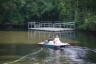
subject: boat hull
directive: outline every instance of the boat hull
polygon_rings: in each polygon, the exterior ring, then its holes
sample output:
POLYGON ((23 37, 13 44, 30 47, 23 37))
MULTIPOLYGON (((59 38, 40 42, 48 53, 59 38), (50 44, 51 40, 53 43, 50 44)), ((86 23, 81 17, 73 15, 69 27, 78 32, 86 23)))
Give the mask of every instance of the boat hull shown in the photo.
POLYGON ((49 45, 44 45, 43 43, 42 47, 49 48, 59 49, 64 48, 68 48, 70 46, 68 45, 63 45, 59 46, 49 45))

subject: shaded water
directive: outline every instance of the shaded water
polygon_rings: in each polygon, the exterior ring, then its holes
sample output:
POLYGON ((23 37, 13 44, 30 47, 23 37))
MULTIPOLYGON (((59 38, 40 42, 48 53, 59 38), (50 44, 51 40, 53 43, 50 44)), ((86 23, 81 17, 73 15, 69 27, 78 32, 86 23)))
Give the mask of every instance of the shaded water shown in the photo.
POLYGON ((36 43, 38 43, 47 39, 53 34, 54 34, 54 32, 38 31, 30 31, 26 32, 20 31, 0 31, 0 37, 1 35, 0 40, 0 64, 96 64, 96 37, 93 35, 89 33, 81 32, 68 31, 60 32, 56 32, 56 34, 58 34, 62 42, 68 42, 72 45, 68 48, 65 48, 61 50, 57 50, 49 49, 42 48, 36 45, 36 43))

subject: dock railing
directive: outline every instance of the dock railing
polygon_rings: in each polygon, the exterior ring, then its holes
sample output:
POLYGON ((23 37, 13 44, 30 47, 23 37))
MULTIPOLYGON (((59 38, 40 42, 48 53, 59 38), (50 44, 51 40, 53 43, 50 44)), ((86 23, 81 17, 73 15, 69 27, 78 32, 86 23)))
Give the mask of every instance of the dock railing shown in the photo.
POLYGON ((75 22, 69 22, 57 23, 45 23, 33 22, 28 22, 28 29, 37 28, 57 28, 70 29, 75 29, 75 22))

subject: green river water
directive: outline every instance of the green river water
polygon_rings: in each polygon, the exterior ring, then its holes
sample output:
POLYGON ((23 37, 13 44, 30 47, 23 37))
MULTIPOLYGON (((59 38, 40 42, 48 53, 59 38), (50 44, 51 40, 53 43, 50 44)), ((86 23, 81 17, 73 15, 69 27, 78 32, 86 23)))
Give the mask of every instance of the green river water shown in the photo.
POLYGON ((31 31, 0 31, 0 64, 96 64, 96 36, 94 34, 83 32, 70 31, 56 32, 39 31, 33 31, 29 30, 31 31), (58 34, 62 42, 67 42, 71 44, 71 46, 67 48, 65 48, 61 50, 55 50, 51 49, 43 48, 37 45, 37 43, 41 42, 47 39, 53 34, 55 33, 58 34))

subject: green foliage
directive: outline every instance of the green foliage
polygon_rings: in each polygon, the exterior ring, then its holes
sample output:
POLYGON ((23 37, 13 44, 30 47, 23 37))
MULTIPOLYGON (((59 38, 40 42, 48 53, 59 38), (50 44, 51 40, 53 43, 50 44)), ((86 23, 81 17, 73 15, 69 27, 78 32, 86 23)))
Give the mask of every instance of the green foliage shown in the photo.
POLYGON ((95 18, 96 14, 96 0, 0 0, 0 24, 24 24, 28 21, 40 20, 41 21, 65 21, 63 22, 68 21, 75 21, 77 25, 78 30, 79 29, 90 30, 96 30, 95 27, 96 29, 96 18, 95 20, 96 16, 95 18))
POLYGON ((0 23, 6 24, 10 24, 8 23, 13 24, 23 24, 27 22, 28 20, 36 18, 38 21, 38 18, 41 18, 42 16, 43 15, 47 12, 49 12, 53 10, 56 6, 54 5, 55 3, 54 2, 56 1, 52 0, 50 1, 48 0, 8 0, 8 2, 6 1, 2 3, 2 5, 1 10, 3 7, 4 11, 1 11, 0 15, 1 13, 3 16, 3 18, 0 18, 0 19, 4 19, 0 21, 3 21, 0 23))
POLYGON ((96 4, 95 5, 96 1, 96 0, 78 0, 78 7, 76 8, 78 8, 77 12, 79 13, 75 15, 79 17, 76 17, 77 21, 76 24, 77 22, 77 27, 80 29, 87 30, 96 31, 95 27, 96 29, 96 18, 95 20, 96 16, 95 18, 96 14, 95 10, 96 12, 96 6, 95 8, 96 4))
POLYGON ((94 31, 96 30, 96 16, 91 16, 87 18, 86 18, 84 23, 81 25, 80 26, 81 29, 94 31))
POLYGON ((65 21, 71 21, 69 19, 71 18, 69 18, 72 14, 73 16, 73 11, 72 13, 73 9, 72 7, 73 7, 72 3, 73 5, 72 0, 59 0, 58 3, 58 7, 60 20, 65 21))

